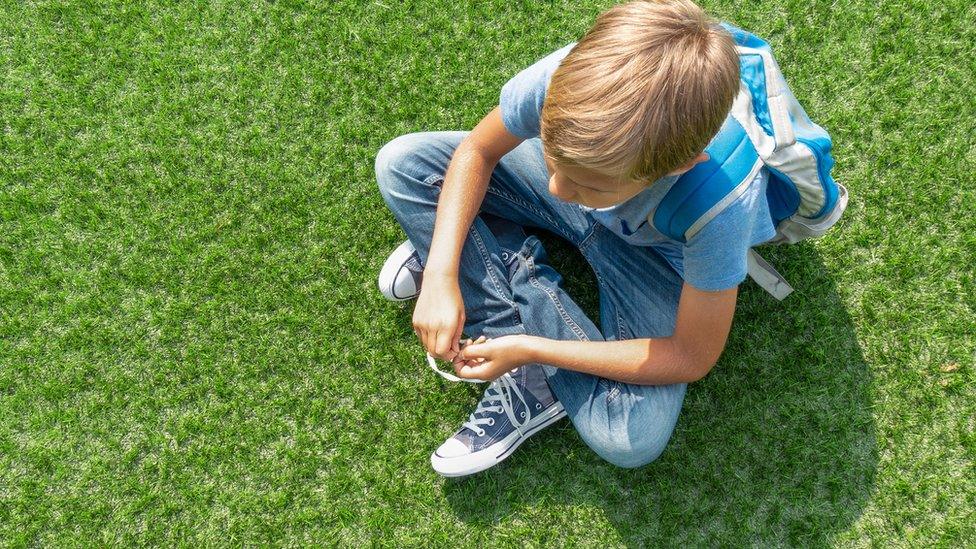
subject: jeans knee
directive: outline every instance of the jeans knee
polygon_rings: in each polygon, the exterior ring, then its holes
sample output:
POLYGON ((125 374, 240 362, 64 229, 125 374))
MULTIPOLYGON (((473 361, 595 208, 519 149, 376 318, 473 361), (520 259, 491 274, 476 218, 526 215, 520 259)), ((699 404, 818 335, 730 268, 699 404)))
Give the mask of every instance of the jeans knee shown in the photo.
POLYGON ((663 429, 649 428, 646 432, 636 436, 624 434, 617 436, 604 437, 589 446, 602 458, 613 465, 623 468, 637 468, 651 463, 661 455, 666 447, 673 429, 663 429))
POLYGON ((602 393, 584 409, 589 413, 576 415, 573 420, 578 431, 588 446, 608 462, 623 468, 635 468, 651 463, 661 455, 669 442, 678 418, 685 391, 685 384, 645 387, 614 383, 615 391, 613 398, 608 400, 610 392, 602 393), (604 405, 597 406, 597 401, 604 405))
POLYGON ((445 174, 451 155, 448 150, 453 148, 448 137, 439 135, 435 132, 419 132, 398 136, 379 149, 374 161, 374 168, 379 188, 384 195, 395 194, 395 189, 404 181, 423 181, 432 176, 445 174))
POLYGON ((380 148, 375 158, 374 165, 375 172, 378 176, 389 172, 399 163, 413 152, 416 144, 412 134, 406 134, 397 137, 388 142, 380 148))
POLYGON ((392 188, 397 182, 396 172, 402 171, 402 166, 408 163, 411 156, 415 152, 417 143, 412 134, 407 134, 395 138, 381 147, 375 158, 374 169, 378 187, 383 195, 387 196, 392 188))

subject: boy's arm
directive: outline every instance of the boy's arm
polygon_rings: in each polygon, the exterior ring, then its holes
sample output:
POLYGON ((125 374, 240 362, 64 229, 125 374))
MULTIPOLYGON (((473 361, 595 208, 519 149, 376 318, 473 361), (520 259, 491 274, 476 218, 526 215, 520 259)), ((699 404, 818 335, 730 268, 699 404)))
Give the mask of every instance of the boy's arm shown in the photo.
POLYGON ((502 122, 500 108, 496 106, 489 114, 485 116, 456 149, 449 164, 439 198, 429 256, 424 272, 425 279, 448 275, 457 280, 460 254, 469 229, 483 202, 490 176, 495 166, 502 157, 523 141, 508 132, 502 122))
POLYGON ((432 356, 448 360, 455 358, 465 319, 464 306, 458 280, 461 251, 469 229, 482 204, 492 171, 502 156, 517 146, 522 140, 508 132, 502 121, 500 108, 496 107, 462 141, 453 154, 446 173, 438 201, 430 250, 425 264, 423 284, 414 309, 413 327, 424 347, 432 356))
POLYGON ((712 292, 697 289, 685 282, 680 296, 675 331, 670 337, 637 339, 617 341, 562 341, 532 336, 505 336, 484 344, 467 347, 462 353, 465 359, 484 358, 485 363, 455 368, 461 377, 480 379, 493 379, 522 364, 541 363, 634 384, 651 385, 694 382, 705 376, 714 365, 723 351, 731 325, 736 303, 737 288, 712 292))

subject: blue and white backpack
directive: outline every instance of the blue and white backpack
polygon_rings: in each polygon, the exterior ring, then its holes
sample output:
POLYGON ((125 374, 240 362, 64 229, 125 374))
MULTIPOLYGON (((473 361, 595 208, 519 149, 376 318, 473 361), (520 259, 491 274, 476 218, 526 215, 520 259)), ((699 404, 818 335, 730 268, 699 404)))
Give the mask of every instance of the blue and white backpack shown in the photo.
MULTIPOLYGON (((740 91, 734 102, 730 116, 706 149, 711 160, 700 163, 680 177, 650 216, 650 221, 659 232, 684 243, 744 192, 761 168, 765 165, 770 175, 766 194, 777 235, 767 243, 791 243, 820 236, 836 223, 847 206, 847 190, 832 179, 830 172, 834 162, 830 154, 831 140, 826 131, 811 121, 788 87, 767 43, 749 32, 724 24, 736 41, 740 59, 740 91)), ((783 299, 793 291, 784 278, 754 251, 750 250, 748 261, 748 275, 777 299, 783 299)))

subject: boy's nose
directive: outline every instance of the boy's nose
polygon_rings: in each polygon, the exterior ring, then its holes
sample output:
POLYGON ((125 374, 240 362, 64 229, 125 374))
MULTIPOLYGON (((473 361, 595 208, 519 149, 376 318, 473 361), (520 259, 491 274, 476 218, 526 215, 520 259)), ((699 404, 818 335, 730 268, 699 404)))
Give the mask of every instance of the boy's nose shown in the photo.
POLYGON ((548 188, 550 193, 555 196, 561 200, 568 202, 572 201, 575 196, 564 192, 564 190, 557 181, 556 176, 552 176, 549 180, 548 188))

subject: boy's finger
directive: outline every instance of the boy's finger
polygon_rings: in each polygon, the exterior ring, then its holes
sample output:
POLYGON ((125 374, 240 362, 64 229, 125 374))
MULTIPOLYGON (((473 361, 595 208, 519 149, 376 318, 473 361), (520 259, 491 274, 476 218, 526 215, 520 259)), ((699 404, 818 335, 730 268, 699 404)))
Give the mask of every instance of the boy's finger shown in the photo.
POLYGON ((463 310, 459 316, 459 321, 455 333, 451 339, 452 343, 452 348, 456 353, 460 351, 460 340, 463 334, 464 324, 464 315, 463 310))
POLYGON ((435 342, 435 347, 438 353, 446 359, 452 359, 457 355, 456 342, 452 343, 453 334, 442 330, 436 335, 435 342))
POLYGON ((467 378, 478 378, 474 373, 476 367, 468 365, 461 365, 456 369, 458 377, 467 378))
POLYGON ((449 337, 448 342, 450 346, 451 355, 455 356, 459 353, 460 349, 460 345, 459 336, 455 334, 449 337))
POLYGON ((466 368, 470 368, 476 366, 480 366, 480 364, 472 361, 467 361, 462 360, 458 361, 452 362, 452 366, 455 372, 460 377, 464 377, 460 374, 466 368))
POLYGON ((493 366, 492 362, 488 361, 476 366, 461 366, 457 371, 459 377, 471 379, 486 379, 490 372, 493 366))
POLYGON ((489 349, 482 343, 476 342, 465 347, 461 352, 463 358, 467 360, 473 360, 478 359, 483 360, 489 356, 489 349))
POLYGON ((436 332, 432 331, 425 331, 424 336, 424 345, 428 353, 432 355, 433 357, 438 359, 442 359, 442 355, 437 352, 436 343, 436 332))

